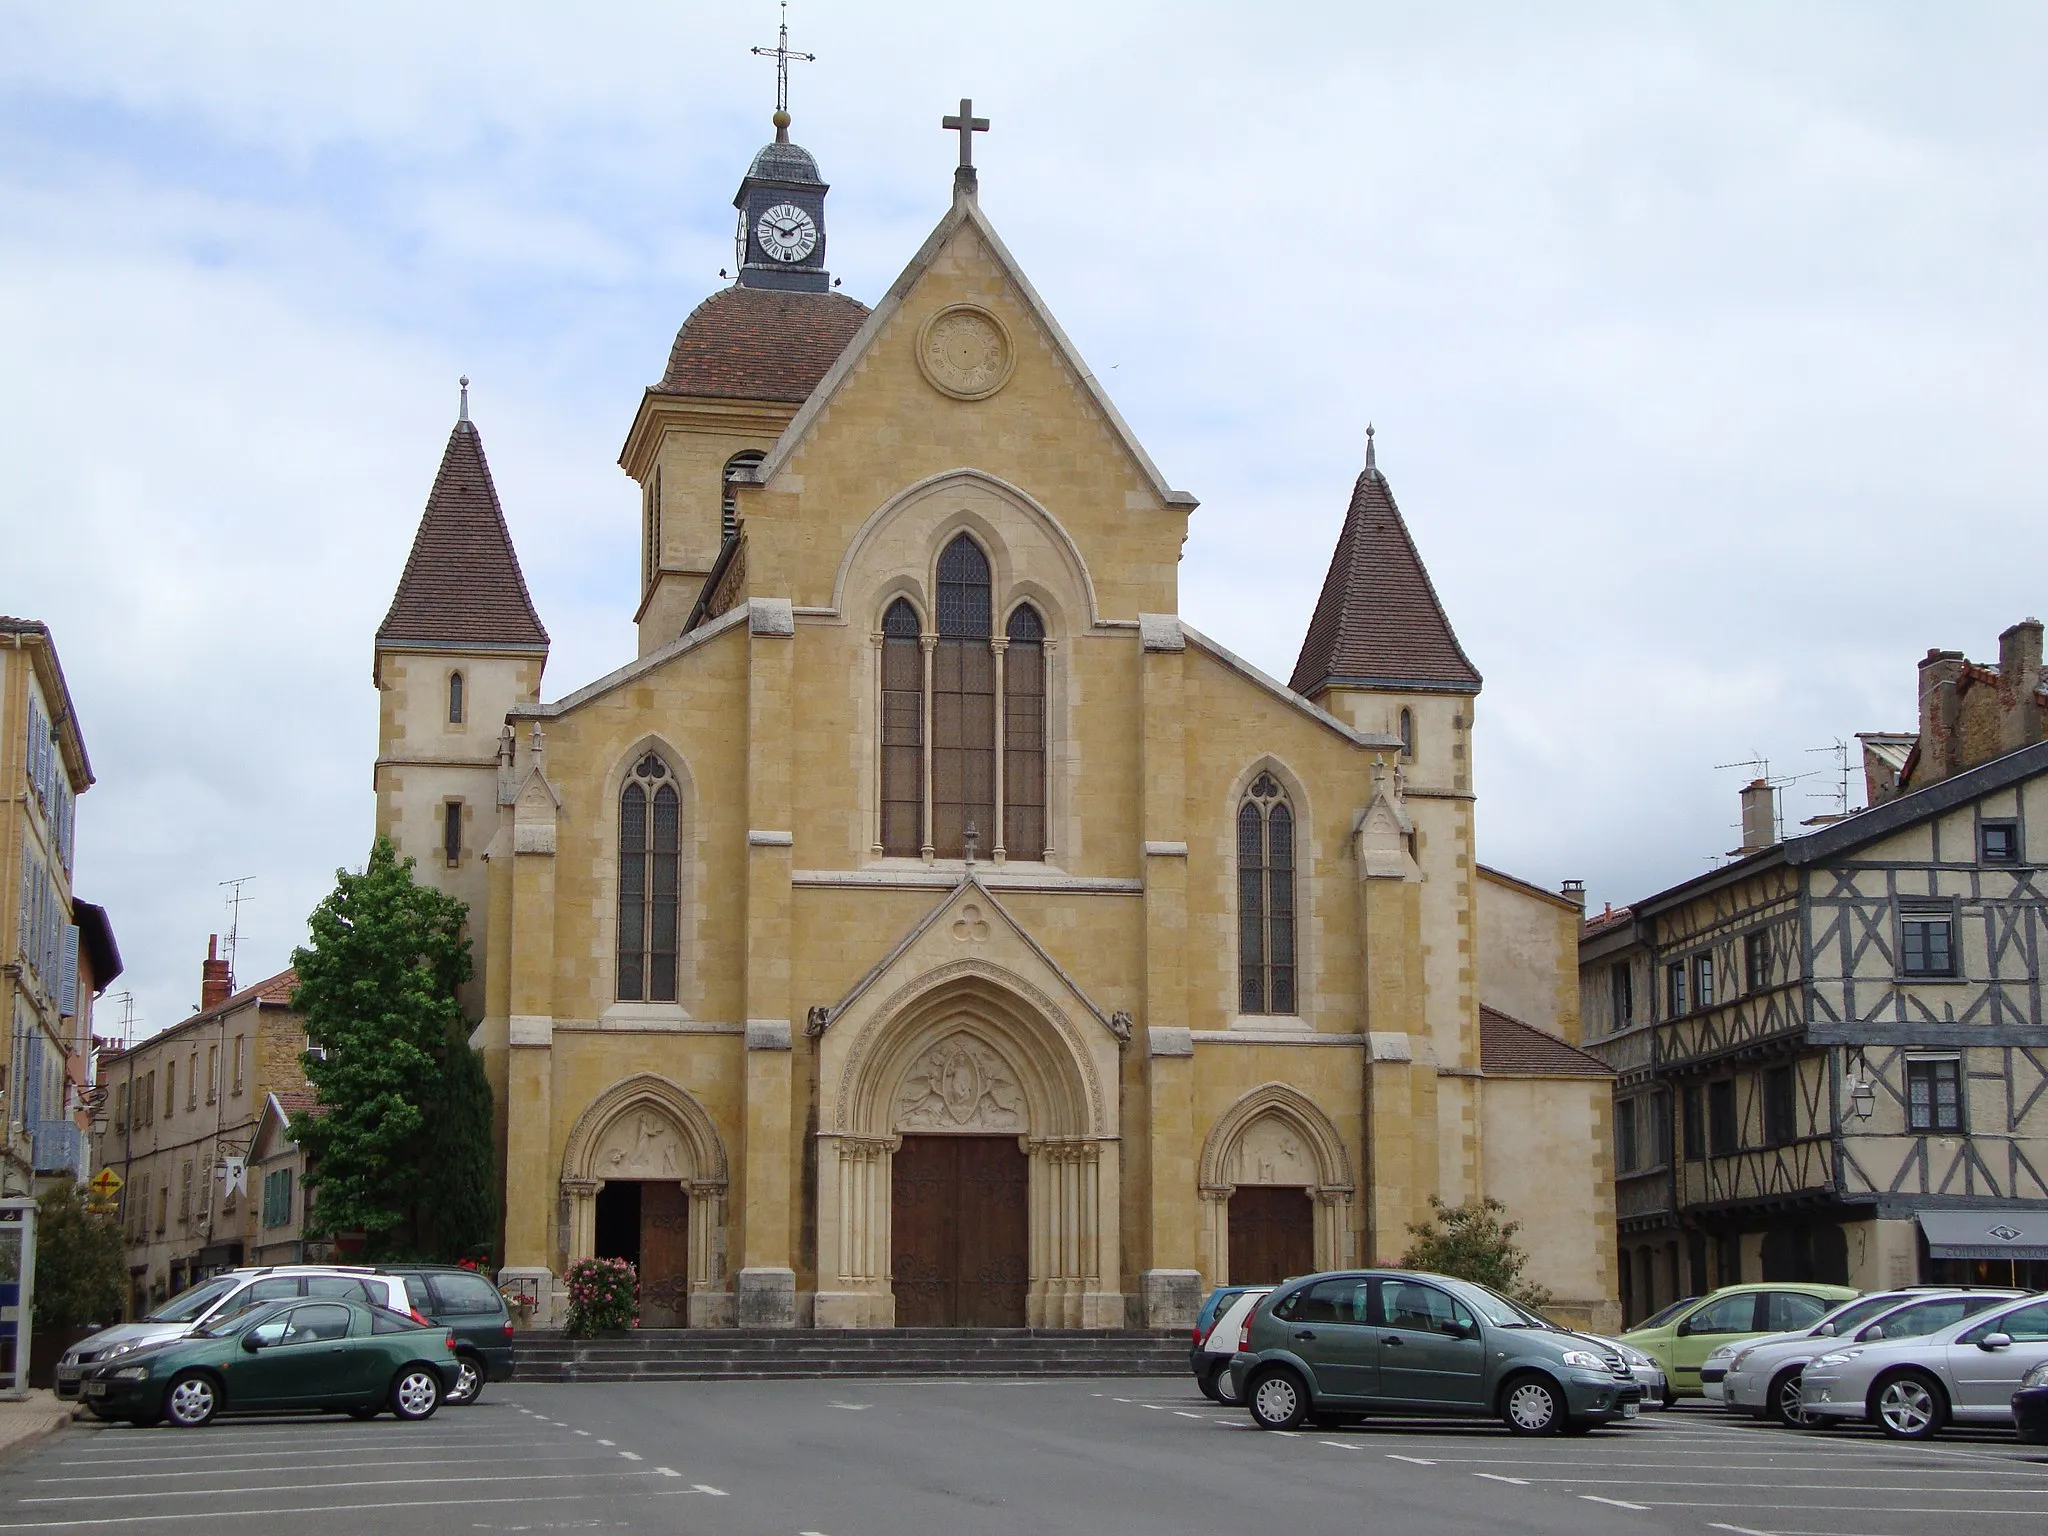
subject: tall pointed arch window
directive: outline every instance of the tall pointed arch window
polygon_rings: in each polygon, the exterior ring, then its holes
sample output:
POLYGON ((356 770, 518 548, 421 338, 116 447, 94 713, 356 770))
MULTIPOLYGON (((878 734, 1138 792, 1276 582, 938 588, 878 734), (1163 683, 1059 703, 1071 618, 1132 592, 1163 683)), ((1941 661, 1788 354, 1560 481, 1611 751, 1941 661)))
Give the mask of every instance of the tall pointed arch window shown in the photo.
POLYGON ((1045 626, 1038 612, 1027 603, 1015 608, 1006 624, 1006 646, 1002 671, 1003 701, 1004 810, 1002 836, 1007 856, 1029 860, 1042 859, 1046 842, 1045 747, 1045 626))
POLYGON ((673 1002, 677 1000, 680 870, 681 797, 673 774, 658 755, 650 751, 634 766, 619 794, 619 848, 617 997, 630 1001, 673 1002))
POLYGON ((921 853, 923 813, 924 680, 919 617, 909 602, 899 597, 888 609, 883 619, 881 719, 881 842, 886 855, 916 857, 921 853))
POLYGON ((1270 773, 1261 772, 1248 790, 1237 814, 1240 975, 1240 1012, 1250 1014, 1293 1014, 1297 1012, 1295 949, 1295 818, 1283 788, 1270 773))
POLYGON ((975 826, 980 848, 991 848, 994 833, 995 741, 995 687, 990 566, 986 554, 973 539, 961 533, 944 549, 938 564, 938 641, 934 657, 932 685, 932 845, 938 858, 962 858, 967 826, 975 826))
POLYGON ((466 708, 464 675, 460 670, 450 672, 448 682, 448 695, 447 718, 449 724, 462 724, 465 720, 466 708))

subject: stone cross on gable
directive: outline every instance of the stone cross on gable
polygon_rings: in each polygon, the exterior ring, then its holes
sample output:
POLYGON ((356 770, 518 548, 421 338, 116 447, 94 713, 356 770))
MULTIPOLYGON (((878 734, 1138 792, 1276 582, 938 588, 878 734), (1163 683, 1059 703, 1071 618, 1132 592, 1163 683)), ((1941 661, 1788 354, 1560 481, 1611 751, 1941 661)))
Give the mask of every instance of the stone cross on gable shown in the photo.
POLYGON ((971 98, 961 98, 958 115, 948 115, 942 119, 942 129, 957 132, 959 137, 959 163, 955 173, 956 188, 972 192, 977 187, 977 176, 972 157, 972 134, 989 130, 991 125, 989 119, 973 116, 971 98))

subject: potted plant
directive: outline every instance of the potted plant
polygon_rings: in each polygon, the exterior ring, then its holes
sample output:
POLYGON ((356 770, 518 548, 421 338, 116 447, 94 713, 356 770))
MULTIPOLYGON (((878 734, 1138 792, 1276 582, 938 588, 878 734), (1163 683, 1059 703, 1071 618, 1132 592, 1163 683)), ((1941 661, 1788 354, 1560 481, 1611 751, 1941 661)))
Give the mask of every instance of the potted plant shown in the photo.
POLYGON ((585 1339, 608 1333, 621 1334, 639 1325, 637 1273, 634 1266, 624 1259, 590 1258, 571 1264, 567 1276, 568 1302, 567 1333, 573 1338, 585 1339))

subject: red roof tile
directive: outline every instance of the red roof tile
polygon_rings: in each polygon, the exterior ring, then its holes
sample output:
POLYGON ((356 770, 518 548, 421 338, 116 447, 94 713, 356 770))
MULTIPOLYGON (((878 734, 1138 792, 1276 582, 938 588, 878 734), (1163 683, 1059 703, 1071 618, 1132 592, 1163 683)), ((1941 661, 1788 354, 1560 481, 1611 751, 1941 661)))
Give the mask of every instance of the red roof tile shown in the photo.
POLYGON ((1458 642, 1385 479, 1375 466, 1369 449, 1366 468, 1357 481, 1340 537, 1290 682, 1293 691, 1311 697, 1329 685, 1478 692, 1482 680, 1458 642))
POLYGON ((1520 1021, 1493 1008, 1482 1006, 1480 1013, 1481 1067, 1486 1074, 1516 1075, 1613 1076, 1612 1069, 1603 1061, 1555 1036, 1520 1021))
POLYGON ((666 372, 655 393, 802 403, 837 360, 870 312, 866 306, 842 294, 789 292, 733 286, 714 293, 694 310, 677 334, 666 372))
POLYGON ((546 648, 549 639, 531 602, 475 425, 463 419, 453 429, 391 607, 376 636, 379 643, 546 648))

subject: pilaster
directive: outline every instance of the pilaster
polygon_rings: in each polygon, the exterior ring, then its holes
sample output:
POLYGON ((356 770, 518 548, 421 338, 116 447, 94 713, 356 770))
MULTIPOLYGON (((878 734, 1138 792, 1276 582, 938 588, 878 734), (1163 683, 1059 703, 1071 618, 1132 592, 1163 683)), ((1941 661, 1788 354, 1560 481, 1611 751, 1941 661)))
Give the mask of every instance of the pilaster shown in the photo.
POLYGON ((529 768, 513 807, 511 833, 511 931, 515 939, 507 984, 507 1004, 506 1189, 524 1192, 525 1198, 507 1203, 504 1259, 509 1267, 550 1269, 555 1258, 553 1224, 557 1171, 551 1167, 555 856, 559 803, 545 775, 545 740, 538 724, 532 730, 529 768))

